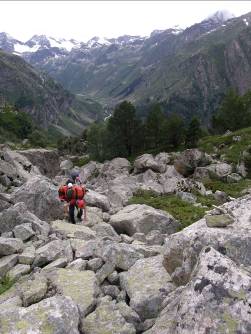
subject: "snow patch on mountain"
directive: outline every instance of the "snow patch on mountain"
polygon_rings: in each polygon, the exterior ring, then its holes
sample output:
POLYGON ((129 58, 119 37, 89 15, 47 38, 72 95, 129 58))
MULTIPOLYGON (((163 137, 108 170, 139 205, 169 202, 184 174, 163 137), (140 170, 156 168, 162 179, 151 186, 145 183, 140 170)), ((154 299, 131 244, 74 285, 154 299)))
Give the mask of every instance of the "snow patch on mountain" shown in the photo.
POLYGON ((41 47, 40 46, 39 44, 35 44, 35 45, 31 47, 25 44, 17 43, 15 44, 14 45, 14 52, 17 54, 21 54, 27 52, 34 52, 39 51, 37 50, 41 47))
POLYGON ((61 39, 57 39, 52 37, 48 37, 48 40, 52 48, 53 47, 62 48, 68 50, 66 51, 71 51, 73 48, 80 47, 81 43, 75 40, 71 39, 72 40, 61 39))
POLYGON ((243 21, 246 25, 247 27, 249 24, 249 23, 245 17, 243 20, 243 21))

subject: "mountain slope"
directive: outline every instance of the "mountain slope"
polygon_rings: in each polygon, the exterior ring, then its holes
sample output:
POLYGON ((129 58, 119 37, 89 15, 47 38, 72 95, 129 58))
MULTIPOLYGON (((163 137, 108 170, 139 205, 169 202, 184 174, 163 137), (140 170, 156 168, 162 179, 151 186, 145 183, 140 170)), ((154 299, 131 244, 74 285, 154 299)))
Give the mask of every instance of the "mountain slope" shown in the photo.
POLYGON ((40 73, 18 56, 8 54, 4 52, 0 52, 0 95, 1 99, 16 106, 20 110, 24 111, 30 114, 37 124, 44 128, 48 128, 53 125, 65 134, 75 133, 80 133, 84 126, 96 119, 101 111, 101 107, 96 103, 78 98, 64 89, 53 80, 46 75, 40 73))

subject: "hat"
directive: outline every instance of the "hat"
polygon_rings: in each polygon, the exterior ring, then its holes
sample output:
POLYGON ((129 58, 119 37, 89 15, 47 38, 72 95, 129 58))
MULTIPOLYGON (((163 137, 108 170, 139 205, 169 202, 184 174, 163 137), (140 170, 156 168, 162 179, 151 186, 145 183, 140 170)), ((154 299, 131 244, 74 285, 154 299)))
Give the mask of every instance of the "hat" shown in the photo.
POLYGON ((74 185, 72 183, 68 183, 68 187, 70 188, 74 185))

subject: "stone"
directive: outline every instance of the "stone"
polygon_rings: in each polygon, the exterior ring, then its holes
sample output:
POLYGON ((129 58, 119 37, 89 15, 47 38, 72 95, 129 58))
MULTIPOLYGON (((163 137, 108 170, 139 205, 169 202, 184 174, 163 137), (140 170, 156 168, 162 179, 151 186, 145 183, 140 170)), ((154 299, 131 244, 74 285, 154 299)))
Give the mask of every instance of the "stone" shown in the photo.
POLYGON ((131 323, 136 329, 138 333, 138 329, 141 322, 139 315, 131 308, 124 302, 119 302, 118 301, 117 306, 121 314, 125 319, 128 323, 131 323))
POLYGON ((66 173, 70 171, 73 167, 73 164, 71 160, 64 160, 62 161, 61 161, 60 165, 60 169, 66 173))
POLYGON ((226 227, 229 225, 234 223, 234 220, 230 215, 226 214, 221 214, 219 215, 206 215, 205 217, 207 226, 209 227, 218 228, 222 227, 226 227))
POLYGON ((33 246, 29 246, 31 247, 26 247, 22 253, 18 255, 18 260, 20 264, 32 264, 35 258, 35 247, 33 246))
POLYGON ((207 157, 204 152, 202 152, 197 149, 188 149, 184 151, 179 155, 179 156, 174 162, 174 166, 177 171, 182 175, 186 177, 193 174, 194 171, 196 167, 202 167, 208 164, 209 162, 207 157))
POLYGON ((1 258, 0 259, 0 279, 4 277, 9 270, 13 268, 16 264, 18 260, 18 255, 14 254, 12 255, 5 256, 1 258))
POLYGON ((196 203, 197 199, 197 198, 194 194, 187 192, 180 191, 176 193, 177 197, 181 199, 182 201, 192 204, 196 203))
POLYGON ((23 250, 24 246, 22 240, 14 238, 6 238, 0 237, 0 256, 9 255, 16 253, 20 253, 23 250))
POLYGON ((87 269, 91 270, 95 272, 102 267, 103 263, 102 259, 98 258, 94 258, 94 259, 88 261, 87 268, 87 269))
POLYGON ((94 239, 96 237, 96 233, 88 227, 81 225, 76 224, 72 224, 62 221, 58 220, 51 222, 51 228, 53 232, 62 234, 64 237, 71 238, 76 238, 86 240, 94 239))
POLYGON ((167 236, 166 234, 162 234, 158 231, 160 230, 153 230, 147 234, 146 239, 146 243, 149 245, 162 245, 164 244, 164 240, 167 236))
POLYGON ((126 322, 125 318, 122 316, 118 308, 115 303, 116 302, 110 301, 104 301, 97 307, 95 311, 90 314, 84 319, 82 321, 81 331, 86 334, 102 334, 106 333, 107 334, 136 334, 136 330, 132 324, 126 322))
POLYGON ((18 287, 17 289, 21 296, 23 302, 23 306, 27 307, 31 305, 39 302, 44 298, 47 291, 48 285, 47 287, 47 282, 46 278, 40 275, 39 276, 37 275, 34 279, 30 279, 21 283, 18 287))
POLYGON ((102 288, 102 290, 104 294, 109 296, 113 298, 111 299, 115 299, 119 296, 120 292, 119 288, 115 285, 104 285, 102 288))
POLYGON ((225 180, 229 174, 230 175, 232 172, 232 166, 229 164, 223 162, 219 162, 219 163, 212 164, 206 168, 208 168, 210 178, 213 179, 225 180))
POLYGON ((66 269, 70 269, 77 270, 81 271, 86 270, 87 266, 87 262, 89 262, 85 260, 78 258, 80 259, 77 259, 73 261, 66 266, 66 269))
POLYGON ((131 237, 129 237, 129 236, 125 234, 121 234, 120 236, 122 240, 122 242, 130 244, 135 240, 131 237))
POLYGON ((88 206, 94 206, 100 208, 104 211, 109 211, 110 209, 110 203, 108 198, 107 197, 107 196, 100 194, 92 190, 89 190, 85 196, 85 200, 88 206))
POLYGON ((166 269, 171 276, 176 285, 184 285, 188 283, 192 272, 197 261, 200 251, 207 246, 211 246, 234 261, 237 265, 243 265, 247 267, 251 265, 251 240, 250 227, 251 205, 251 196, 248 195, 242 198, 234 200, 225 204, 218 208, 227 212, 230 212, 235 221, 226 227, 222 228, 212 228, 207 226, 205 217, 181 231, 166 238, 164 248, 164 265, 166 269))
POLYGON ((224 192, 222 191, 216 190, 214 194, 213 195, 213 196, 216 200, 218 203, 222 204, 228 201, 229 200, 229 196, 224 192))
POLYGON ((94 179, 99 175, 102 164, 99 163, 94 161, 91 161, 85 165, 84 166, 80 168, 80 171, 79 176, 82 182, 85 183, 94 179))
POLYGON ((7 188, 11 186, 11 182, 8 176, 6 175, 0 175, 0 182, 3 186, 7 188))
POLYGON ((116 243, 112 241, 108 240, 107 240, 103 242, 103 243, 96 251, 97 256, 101 257, 104 261, 105 262, 112 262, 116 268, 123 270, 127 270, 138 260, 144 257, 143 256, 143 255, 135 250, 132 246, 127 244, 121 243, 116 243))
POLYGON ((158 164, 160 166, 159 169, 161 173, 165 172, 168 164, 170 164, 172 159, 171 160, 171 156, 170 154, 165 152, 160 152, 162 153, 158 153, 155 157, 155 160, 158 164))
POLYGON ((24 202, 27 206, 28 210, 35 214, 39 219, 49 221, 57 219, 61 219, 63 216, 63 203, 61 203, 58 197, 58 188, 52 184, 50 180, 43 176, 34 176, 19 188, 12 193, 11 199, 16 203, 20 202, 24 202))
POLYGON ((70 247, 70 253, 71 251, 71 247, 69 243, 61 241, 62 240, 54 240, 41 247, 36 250, 36 254, 33 266, 43 266, 63 256, 67 257, 69 261, 72 260, 72 254, 71 252, 69 256, 66 248, 70 247))
POLYGON ((127 206, 114 215, 111 216, 110 223, 119 234, 122 233, 131 236, 138 232, 142 233, 147 234, 152 230, 158 230, 162 233, 169 234, 174 233, 178 230, 179 224, 171 215, 164 211, 155 209, 146 205, 135 204, 127 206))
POLYGON ((121 238, 110 224, 104 223, 99 223, 94 226, 93 229, 96 233, 96 236, 99 238, 107 237, 107 236, 112 238, 115 241, 120 242, 121 240, 121 238))
POLYGON ((24 223, 26 224, 21 224, 14 227, 13 231, 15 238, 18 238, 22 240, 22 241, 26 241, 31 238, 31 237, 35 235, 35 233, 33 229, 32 228, 32 224, 30 223, 24 223))
POLYGON ((15 227, 16 226, 23 224, 28 223, 32 224, 32 229, 37 233, 48 235, 50 229, 48 224, 46 222, 42 221, 27 209, 27 207, 24 203, 20 202, 8 208, 0 213, 0 231, 1 233, 8 232, 12 231, 15 227))
POLYGON ((67 265, 68 261, 66 257, 61 257, 50 263, 47 266, 43 267, 42 271, 43 270, 51 270, 55 268, 63 268, 67 265))
POLYGON ((227 175, 227 183, 237 183, 241 181, 242 179, 242 178, 239 174, 235 173, 231 173, 233 174, 227 175))
POLYGON ((107 280, 112 284, 116 284, 115 285, 119 283, 119 276, 117 271, 116 270, 114 271, 110 274, 107 276, 107 280))
POLYGON ((146 235, 143 233, 138 232, 134 233, 132 237, 133 237, 134 240, 139 241, 145 243, 146 243, 146 235))
POLYGON ((0 314, 0 326, 2 334, 21 333, 19 334, 34 333, 72 334, 79 334, 78 328, 79 318, 78 308, 72 300, 73 299, 62 296, 53 296, 55 297, 48 298, 26 308, 18 307, 12 307, 2 310, 0 314))
POLYGON ((132 248, 139 253, 143 255, 143 257, 150 257, 158 255, 162 253, 163 251, 163 250, 162 246, 156 245, 150 246, 138 241, 134 241, 131 245, 132 248))
POLYGON ((150 258, 138 260, 128 271, 120 274, 120 282, 121 286, 127 293, 130 299, 130 307, 136 312, 137 312, 142 320, 156 317, 161 309, 161 304, 167 294, 174 290, 175 286, 171 282, 170 275, 167 273, 162 264, 162 255, 150 258))
POLYGON ((16 281, 17 280, 23 275, 28 274, 31 270, 31 269, 30 265, 22 264, 18 264, 9 271, 8 272, 8 277, 12 280, 16 281))
POLYGON ((75 258, 89 259, 95 256, 97 245, 97 240, 88 240, 88 241, 77 239, 71 239, 71 246, 75 253, 75 258))
POLYGON ((91 312, 96 303, 96 299, 99 294, 99 290, 97 282, 95 275, 92 271, 81 271, 70 269, 64 269, 60 268, 48 273, 48 276, 53 286, 65 296, 71 297, 74 302, 78 307, 80 311, 81 316, 84 316, 91 312))
POLYGON ((166 306, 163 310, 152 328, 144 333, 150 334, 171 333, 175 334, 182 333, 208 333, 212 334, 225 333, 249 333, 251 327, 250 307, 247 301, 250 300, 251 294, 250 290, 251 278, 246 271, 239 268, 233 261, 216 251, 209 246, 202 249, 198 258, 198 262, 195 268, 188 284, 178 289, 168 296, 165 302, 166 306))
POLYGON ((160 165, 155 161, 154 157, 150 154, 143 154, 135 159, 133 166, 134 168, 134 173, 139 173, 148 169, 158 172, 162 171, 162 169, 160 165))
POLYGON ((114 272, 115 266, 112 262, 107 261, 102 267, 96 274, 96 277, 99 283, 102 284, 106 278, 114 272))

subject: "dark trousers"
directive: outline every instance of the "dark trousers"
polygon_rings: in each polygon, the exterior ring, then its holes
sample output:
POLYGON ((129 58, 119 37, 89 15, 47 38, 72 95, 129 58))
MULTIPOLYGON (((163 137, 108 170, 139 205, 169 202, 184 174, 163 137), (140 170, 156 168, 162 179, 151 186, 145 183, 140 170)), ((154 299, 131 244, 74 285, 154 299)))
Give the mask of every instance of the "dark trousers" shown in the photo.
MULTIPOLYGON (((74 213, 76 205, 72 204, 70 204, 69 207, 69 217, 72 224, 76 224, 74 213)), ((83 212, 83 210, 81 209, 78 210, 77 218, 80 219, 81 219, 83 212)))

